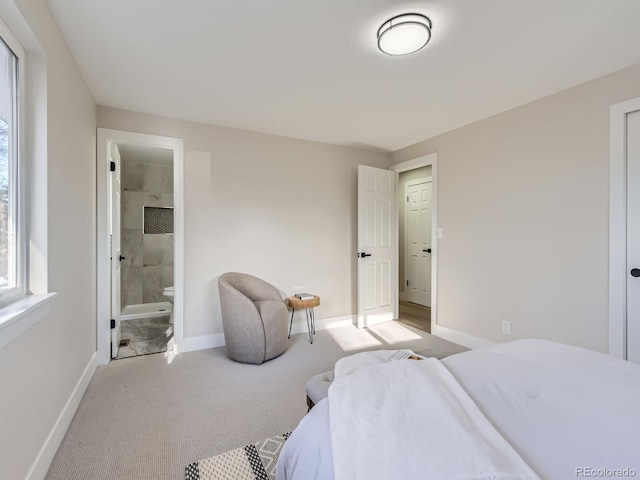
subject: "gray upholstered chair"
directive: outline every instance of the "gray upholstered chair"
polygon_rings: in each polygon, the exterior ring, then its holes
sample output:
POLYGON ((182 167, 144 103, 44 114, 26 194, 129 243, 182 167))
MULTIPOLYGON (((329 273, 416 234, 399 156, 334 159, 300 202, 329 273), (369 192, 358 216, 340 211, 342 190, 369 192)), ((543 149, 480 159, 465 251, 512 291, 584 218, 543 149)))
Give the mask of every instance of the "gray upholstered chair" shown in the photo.
POLYGON ((233 360, 246 363, 260 364, 283 353, 287 346, 288 309, 277 289, 268 283, 256 277, 244 273, 229 272, 220 276, 218 282, 222 316, 227 356, 233 360))

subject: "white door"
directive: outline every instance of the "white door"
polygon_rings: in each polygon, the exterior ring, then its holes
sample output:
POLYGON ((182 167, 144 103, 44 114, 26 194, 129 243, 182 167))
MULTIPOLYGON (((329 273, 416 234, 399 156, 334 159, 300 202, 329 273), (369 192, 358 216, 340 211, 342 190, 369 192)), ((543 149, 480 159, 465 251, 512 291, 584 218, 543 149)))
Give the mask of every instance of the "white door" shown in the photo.
POLYGON ((117 357, 121 336, 120 314, 121 310, 121 248, 120 244, 121 232, 121 221, 120 217, 121 207, 121 174, 120 155, 116 144, 111 143, 109 149, 109 162, 111 166, 110 185, 110 227, 111 249, 111 317, 113 324, 111 332, 111 354, 112 358, 117 357))
POLYGON ((431 263, 432 241, 431 237, 432 211, 432 183, 423 179, 407 183, 405 191, 407 202, 405 225, 406 246, 405 251, 405 264, 407 301, 429 307, 431 307, 431 263))
POLYGON ((397 269, 398 255, 397 232, 397 211, 395 193, 395 173, 391 171, 360 165, 358 171, 358 327, 363 328, 394 319, 395 300, 397 293, 397 269))
POLYGON ((626 331, 626 340, 627 360, 640 364, 640 217, 640 110, 627 114, 626 130, 627 174, 627 308, 626 331))

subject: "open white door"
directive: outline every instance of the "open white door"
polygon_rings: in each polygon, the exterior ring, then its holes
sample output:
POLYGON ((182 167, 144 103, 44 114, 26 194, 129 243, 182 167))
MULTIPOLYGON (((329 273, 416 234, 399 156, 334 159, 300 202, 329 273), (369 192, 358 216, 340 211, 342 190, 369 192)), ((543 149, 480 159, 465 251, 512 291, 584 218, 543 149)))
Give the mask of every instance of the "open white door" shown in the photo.
POLYGON ((405 225, 406 229, 405 269, 407 283, 405 289, 407 293, 407 301, 421 305, 431 307, 431 283, 432 227, 432 180, 422 179, 410 182, 406 184, 405 194, 407 202, 405 225))
POLYGON ((359 165, 358 172, 358 327, 363 328, 394 319, 394 308, 396 303, 398 270, 397 210, 395 192, 395 173, 387 170, 359 165))
POLYGON ((121 247, 120 243, 121 235, 121 221, 120 217, 121 207, 121 173, 120 156, 116 143, 111 143, 109 147, 109 159, 111 172, 109 189, 110 199, 110 222, 111 254, 111 318, 112 322, 111 339, 111 355, 113 359, 117 357, 121 336, 120 314, 121 310, 121 270, 120 266, 121 262, 121 247))

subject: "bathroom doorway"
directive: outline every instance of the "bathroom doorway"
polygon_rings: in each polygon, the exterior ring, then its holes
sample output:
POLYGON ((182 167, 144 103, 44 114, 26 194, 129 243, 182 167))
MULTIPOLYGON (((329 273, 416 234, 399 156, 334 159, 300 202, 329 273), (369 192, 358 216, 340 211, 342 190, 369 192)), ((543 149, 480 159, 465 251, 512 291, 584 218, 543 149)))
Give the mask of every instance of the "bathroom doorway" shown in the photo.
POLYGON ((120 338, 117 345, 112 345, 112 357, 116 359, 165 352, 173 337, 173 325, 172 312, 174 291, 174 188, 173 149, 152 146, 120 143, 114 145, 120 157, 120 253, 120 338))
POLYGON ((164 352, 172 359, 182 338, 183 258, 183 191, 182 186, 183 164, 182 140, 171 138, 102 129, 98 129, 98 172, 104 167, 108 175, 98 177, 98 252, 105 252, 106 256, 98 255, 98 362, 103 365, 111 360, 164 352))

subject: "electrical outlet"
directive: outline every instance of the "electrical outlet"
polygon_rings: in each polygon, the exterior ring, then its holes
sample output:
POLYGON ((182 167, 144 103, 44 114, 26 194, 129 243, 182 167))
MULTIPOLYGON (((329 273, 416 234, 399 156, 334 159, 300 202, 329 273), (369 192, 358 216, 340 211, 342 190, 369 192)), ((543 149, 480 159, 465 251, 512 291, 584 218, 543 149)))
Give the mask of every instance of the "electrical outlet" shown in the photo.
POLYGON ((511 322, 506 320, 503 320, 502 323, 502 334, 507 335, 511 335, 511 322))

